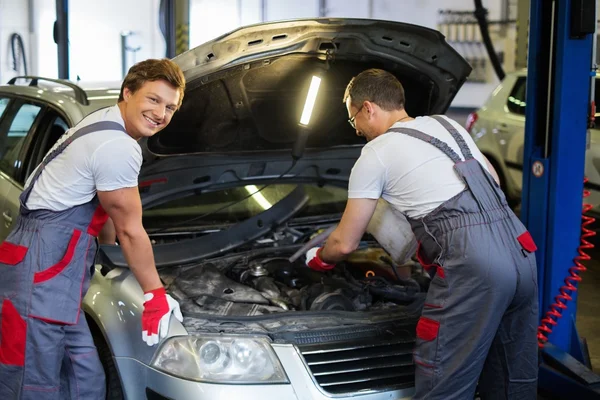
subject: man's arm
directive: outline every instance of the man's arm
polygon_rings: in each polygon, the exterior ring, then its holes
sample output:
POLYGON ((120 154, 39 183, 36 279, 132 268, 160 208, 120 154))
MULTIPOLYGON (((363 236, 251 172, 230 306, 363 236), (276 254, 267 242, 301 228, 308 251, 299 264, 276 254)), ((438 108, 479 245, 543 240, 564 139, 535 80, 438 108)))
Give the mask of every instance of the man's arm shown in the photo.
POLYGON ((344 259, 357 248, 362 237, 375 211, 377 203, 377 199, 352 198, 348 200, 344 213, 338 226, 327 239, 326 243, 321 251, 320 256, 324 262, 332 264, 336 263, 344 259))
POLYGON ((116 242, 116 233, 114 224, 111 218, 109 217, 106 222, 98 236, 99 243, 102 244, 114 245, 116 242))
POLYGON ((483 155, 489 171, 496 182, 500 187, 500 181, 499 176, 497 172, 493 166, 489 161, 485 155, 483 155))
POLYGON ((156 269, 153 252, 150 240, 142 224, 142 210, 141 201, 137 187, 119 189, 112 191, 98 191, 97 193, 102 206, 112 220, 123 252, 129 266, 144 292, 163 287, 156 269))

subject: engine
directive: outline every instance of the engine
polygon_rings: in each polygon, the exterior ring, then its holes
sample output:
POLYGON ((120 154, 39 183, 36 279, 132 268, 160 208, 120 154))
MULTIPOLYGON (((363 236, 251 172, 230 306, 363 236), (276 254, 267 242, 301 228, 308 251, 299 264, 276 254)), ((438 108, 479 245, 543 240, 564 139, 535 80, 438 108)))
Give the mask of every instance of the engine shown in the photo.
POLYGON ((255 251, 235 258, 209 262, 179 271, 176 276, 161 276, 169 284, 169 288, 180 300, 183 312, 212 313, 223 315, 259 315, 281 312, 304 311, 358 311, 383 309, 412 302, 418 294, 427 290, 427 279, 415 272, 415 265, 394 266, 385 252, 378 248, 368 248, 357 252, 330 271, 323 273, 313 271, 304 264, 303 258, 292 263, 288 258, 290 254, 271 255, 255 251))

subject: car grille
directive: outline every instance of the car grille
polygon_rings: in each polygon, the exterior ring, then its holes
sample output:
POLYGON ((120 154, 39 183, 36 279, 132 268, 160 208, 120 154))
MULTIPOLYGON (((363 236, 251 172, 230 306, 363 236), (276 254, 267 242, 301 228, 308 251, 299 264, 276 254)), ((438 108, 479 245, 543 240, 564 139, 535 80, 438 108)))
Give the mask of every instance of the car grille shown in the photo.
POLYGON ((331 394, 341 394, 368 391, 379 391, 406 388, 414 386, 414 367, 412 355, 415 340, 405 341, 393 341, 369 340, 342 344, 310 345, 298 347, 317 383, 321 386, 323 390, 331 394))

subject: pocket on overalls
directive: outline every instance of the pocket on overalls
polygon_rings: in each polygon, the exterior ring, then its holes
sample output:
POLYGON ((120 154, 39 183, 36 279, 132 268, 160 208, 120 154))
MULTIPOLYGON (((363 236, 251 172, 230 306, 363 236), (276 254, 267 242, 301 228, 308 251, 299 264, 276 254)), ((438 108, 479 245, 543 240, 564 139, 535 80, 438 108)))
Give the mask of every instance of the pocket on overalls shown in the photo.
POLYGON ((88 235, 83 235, 80 230, 71 228, 58 228, 54 227, 43 230, 40 234, 39 270, 34 273, 30 316, 50 322, 72 325, 76 323, 78 319, 82 295, 83 282, 87 268, 86 261, 86 253, 89 243, 88 235))
POLYGON ((13 304, 10 299, 4 299, 1 306, 0 325, 0 364, 22 367, 24 364, 25 358, 26 338, 27 326, 26 322, 21 316, 13 304))
MULTIPOLYGON (((520 243, 523 252, 531 253, 535 252, 537 249, 537 247, 529 231, 525 231, 525 232, 518 236, 516 240, 520 243)), ((526 254, 524 253, 522 254, 526 256, 526 254)))
POLYGON ((25 257, 27 253, 28 248, 24 246, 5 241, 0 244, 0 263, 14 266, 22 262, 25 257))
POLYGON ((5 399, 12 399, 17 398, 22 384, 23 374, 23 370, 25 363, 25 357, 27 333, 27 323, 17 310, 10 299, 3 299, 0 310, 0 380, 2 383, 0 386, 0 398, 5 399))
MULTIPOLYGON (((538 287, 537 272, 537 265, 535 253, 537 247, 531 235, 527 230, 516 238, 520 245, 521 254, 523 255, 524 267, 522 268, 528 268, 535 291, 535 295, 537 296, 538 287)), ((532 311, 537 313, 537 307, 532 311)))
POLYGON ((28 247, 5 241, 0 244, 0 275, 1 279, 0 286, 0 298, 4 297, 9 298, 13 297, 19 292, 23 273, 21 265, 28 251, 28 247))
POLYGON ((436 372, 437 355, 438 345, 438 339, 440 324, 437 320, 422 316, 419 320, 416 327, 416 339, 415 350, 413 354, 416 369, 424 376, 433 377, 436 372))

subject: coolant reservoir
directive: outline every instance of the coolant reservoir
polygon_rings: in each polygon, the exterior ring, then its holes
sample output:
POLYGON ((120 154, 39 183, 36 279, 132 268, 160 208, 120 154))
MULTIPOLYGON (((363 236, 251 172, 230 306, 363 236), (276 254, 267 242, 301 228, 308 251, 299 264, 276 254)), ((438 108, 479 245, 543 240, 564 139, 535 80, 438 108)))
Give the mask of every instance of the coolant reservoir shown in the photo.
POLYGON ((403 214, 393 209, 391 205, 381 197, 378 201, 375 212, 368 225, 367 232, 371 234, 388 253, 396 264, 401 265, 407 263, 415 253, 417 249, 417 243, 409 223, 403 214))

